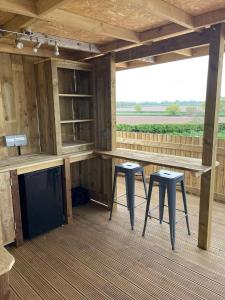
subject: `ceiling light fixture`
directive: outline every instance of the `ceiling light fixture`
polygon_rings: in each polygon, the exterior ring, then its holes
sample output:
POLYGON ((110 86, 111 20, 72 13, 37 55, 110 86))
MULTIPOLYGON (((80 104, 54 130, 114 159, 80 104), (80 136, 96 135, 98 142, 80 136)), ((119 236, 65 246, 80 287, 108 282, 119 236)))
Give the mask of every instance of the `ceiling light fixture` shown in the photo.
POLYGON ((15 45, 17 49, 21 49, 19 50, 23 49, 23 45, 24 46, 22 42, 18 40, 16 40, 16 45, 15 45))
POLYGON ((54 53, 55 56, 59 56, 60 52, 59 54, 58 42, 55 42, 55 46, 54 53))
POLYGON ((42 44, 43 43, 39 42, 33 47, 33 52, 36 54, 41 46, 42 44))
POLYGON ((81 51, 93 53, 98 54, 102 53, 100 49, 96 45, 92 43, 83 42, 76 40, 64 38, 61 38, 57 36, 48 35, 41 33, 37 32, 33 32, 30 28, 22 32, 13 31, 0 28, 0 39, 6 33, 13 35, 15 43, 15 48, 22 50, 25 42, 28 50, 29 48, 29 43, 31 43, 35 46, 32 49, 35 54, 37 53, 39 48, 43 45, 47 45, 54 48, 54 54, 59 57, 61 49, 68 49, 81 51))

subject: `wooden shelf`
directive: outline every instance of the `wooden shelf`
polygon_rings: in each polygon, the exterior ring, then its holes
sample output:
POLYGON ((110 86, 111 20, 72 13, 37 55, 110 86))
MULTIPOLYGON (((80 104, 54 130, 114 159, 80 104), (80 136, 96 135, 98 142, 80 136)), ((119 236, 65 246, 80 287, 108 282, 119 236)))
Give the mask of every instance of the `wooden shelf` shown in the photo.
POLYGON ((78 120, 68 120, 60 121, 61 124, 65 124, 76 123, 80 123, 89 122, 93 122, 93 119, 82 119, 78 120))
POLYGON ((75 140, 77 141, 70 142, 66 142, 62 143, 62 153, 65 154, 78 151, 84 151, 93 150, 94 148, 94 144, 93 142, 89 142, 81 140, 75 140))
POLYGON ((73 147, 86 146, 95 144, 93 142, 89 142, 80 140, 76 140, 78 141, 63 143, 62 146, 64 148, 73 147))
POLYGON ((84 94, 59 94, 59 97, 63 97, 74 98, 74 97, 81 98, 92 98, 93 96, 94 95, 84 94))

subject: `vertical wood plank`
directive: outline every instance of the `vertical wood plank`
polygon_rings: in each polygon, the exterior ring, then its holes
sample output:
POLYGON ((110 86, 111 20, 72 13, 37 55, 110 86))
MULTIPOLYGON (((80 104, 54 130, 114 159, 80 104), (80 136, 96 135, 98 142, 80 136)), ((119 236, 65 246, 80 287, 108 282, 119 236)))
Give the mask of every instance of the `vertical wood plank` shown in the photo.
POLYGON ((208 172, 202 175, 201 180, 200 200, 199 223, 198 243, 198 247, 204 249, 208 249, 211 236, 211 224, 215 177, 215 167, 217 142, 218 120, 218 116, 221 90, 222 70, 224 50, 224 27, 221 23, 211 27, 210 39, 209 56, 208 76, 206 100, 203 142, 202 164, 212 166, 212 169, 208 172))
POLYGON ((73 222, 72 202, 71 187, 71 174, 70 163, 70 159, 68 158, 64 158, 63 175, 64 196, 64 204, 66 223, 68 224, 72 224, 73 222))
POLYGON ((53 77, 56 76, 55 72, 56 66, 50 61, 44 61, 46 62, 41 62, 35 65, 36 76, 37 86, 37 97, 38 115, 39 121, 40 143, 41 152, 49 154, 59 154, 57 146, 58 145, 58 141, 61 137, 61 131, 58 135, 55 118, 55 113, 58 118, 58 116, 56 113, 54 105, 54 101, 55 101, 53 92, 52 92, 55 88, 57 78, 53 77))
POLYGON ((16 246, 18 247, 23 244, 23 236, 22 223, 21 214, 20 199, 19 186, 18 179, 17 170, 14 170, 10 171, 11 182, 11 186, 12 200, 14 217, 15 227, 15 236, 16 246))

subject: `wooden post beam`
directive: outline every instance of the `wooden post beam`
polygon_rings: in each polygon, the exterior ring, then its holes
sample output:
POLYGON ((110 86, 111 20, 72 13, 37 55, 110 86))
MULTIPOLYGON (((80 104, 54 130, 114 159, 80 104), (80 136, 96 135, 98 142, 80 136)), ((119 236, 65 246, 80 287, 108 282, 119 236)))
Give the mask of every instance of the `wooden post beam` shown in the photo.
POLYGON ((219 24, 211 27, 210 32, 209 61, 208 72, 207 91, 206 95, 205 118, 204 125, 203 146, 202 161, 203 165, 211 166, 211 170, 201 176, 201 182, 200 201, 199 220, 198 247, 207 250, 209 246, 211 235, 211 225, 213 201, 215 178, 215 168, 217 148, 218 115, 219 109, 221 88, 222 72, 224 49, 224 24, 219 24))
POLYGON ((195 47, 203 45, 207 45, 209 42, 209 31, 210 30, 206 29, 201 32, 195 32, 180 36, 171 38, 156 42, 149 46, 145 45, 134 48, 129 49, 118 52, 116 52, 116 63, 120 62, 124 62, 139 59, 145 57, 159 55, 166 53, 173 52, 184 49, 189 48, 195 47))

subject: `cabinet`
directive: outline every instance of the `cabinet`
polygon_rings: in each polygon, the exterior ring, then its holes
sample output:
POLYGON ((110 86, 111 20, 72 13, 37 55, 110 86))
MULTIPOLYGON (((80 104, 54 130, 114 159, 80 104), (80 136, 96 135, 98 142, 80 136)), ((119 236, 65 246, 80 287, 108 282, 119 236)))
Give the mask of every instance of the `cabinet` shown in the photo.
POLYGON ((93 74, 92 65, 83 63, 49 59, 36 64, 37 91, 40 137, 41 150, 46 153, 59 155, 67 153, 93 149, 94 118, 93 113, 94 100, 93 91, 93 74))

